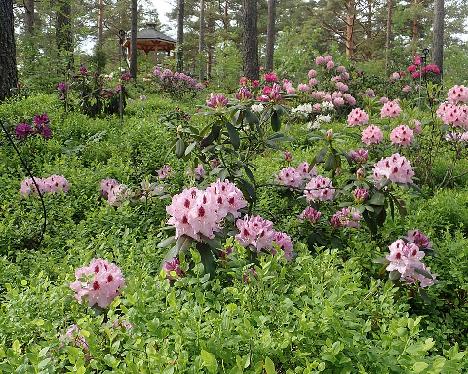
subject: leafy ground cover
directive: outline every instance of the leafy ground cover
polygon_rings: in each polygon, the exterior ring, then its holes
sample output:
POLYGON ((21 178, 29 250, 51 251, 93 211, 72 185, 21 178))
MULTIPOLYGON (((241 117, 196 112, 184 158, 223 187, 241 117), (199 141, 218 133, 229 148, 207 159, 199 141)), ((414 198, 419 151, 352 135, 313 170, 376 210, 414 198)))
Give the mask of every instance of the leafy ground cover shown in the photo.
MULTIPOLYGON (((0 116, 14 135, 16 124, 29 122, 28 134, 15 132, 21 156, 38 179, 56 175, 65 177, 60 186, 44 182, 43 198, 47 209, 47 229, 41 242, 43 212, 33 184, 19 186, 29 177, 6 137, 0 139, 0 218, 0 372, 16 372, 279 373, 402 373, 460 373, 467 369, 467 255, 468 199, 466 143, 452 139, 462 133, 443 115, 452 108, 440 108, 439 119, 433 110, 415 105, 415 97, 405 96, 395 103, 403 114, 392 116, 391 108, 357 84, 348 83, 355 102, 343 92, 326 99, 326 92, 313 96, 315 81, 296 86, 270 75, 261 82, 244 82, 235 96, 212 95, 205 101, 206 92, 178 100, 164 90, 129 101, 123 123, 115 116, 89 118, 84 113, 66 111, 62 101, 53 95, 38 95, 0 105, 0 116), (103 259, 118 266, 126 284, 93 306, 90 295, 103 285, 87 289, 79 304, 69 284, 75 281, 75 270, 90 264, 93 259, 103 259), (202 198, 220 197, 213 182, 227 178, 240 188, 233 193, 240 205, 221 216, 219 201, 207 225, 200 211, 213 207, 202 198), (412 164, 413 179, 406 174, 392 181, 393 173, 375 176, 375 165, 395 153, 412 164), (177 195, 195 185, 197 216, 184 216, 185 199, 178 205, 177 195), (418 257, 402 271, 394 244, 399 240, 404 248, 417 249, 418 257), (374 144, 361 134, 372 123, 382 131, 382 140, 374 144), (258 215, 266 229, 255 237, 242 231, 257 229, 248 219, 258 215), (51 121, 42 123, 32 117, 45 112, 51 121), (44 124, 51 129, 52 136, 43 136, 44 124), (272 234, 268 242, 260 245, 262 236, 272 234)), ((308 79, 313 80, 320 73, 310 71, 308 79)))

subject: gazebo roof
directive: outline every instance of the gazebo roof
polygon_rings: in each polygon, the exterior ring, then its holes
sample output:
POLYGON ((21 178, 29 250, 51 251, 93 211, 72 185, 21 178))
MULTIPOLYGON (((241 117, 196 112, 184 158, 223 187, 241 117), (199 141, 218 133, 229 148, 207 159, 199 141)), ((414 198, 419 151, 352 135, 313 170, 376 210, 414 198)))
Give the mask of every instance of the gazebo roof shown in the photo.
MULTIPOLYGON (((171 37, 155 29, 156 24, 148 23, 145 28, 137 32, 137 48, 143 50, 147 53, 150 51, 166 51, 168 52, 175 49, 176 41, 171 37)), ((129 48, 131 44, 131 40, 128 35, 122 46, 129 48)))

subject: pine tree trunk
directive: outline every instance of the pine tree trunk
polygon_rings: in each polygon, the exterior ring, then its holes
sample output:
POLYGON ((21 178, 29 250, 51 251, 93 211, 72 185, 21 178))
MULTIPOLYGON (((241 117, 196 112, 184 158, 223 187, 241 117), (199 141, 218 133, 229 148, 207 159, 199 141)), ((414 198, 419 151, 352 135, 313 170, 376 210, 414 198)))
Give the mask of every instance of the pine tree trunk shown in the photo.
POLYGON ((224 7, 223 25, 224 30, 227 31, 229 26, 228 6, 228 1, 226 0, 225 0, 224 7))
POLYGON ((346 25, 346 44, 345 42, 346 55, 348 58, 352 58, 354 54, 354 30, 356 15, 356 5, 355 0, 347 0, 346 6, 347 10, 346 25))
POLYGON ((440 67, 442 73, 443 68, 444 50, 444 30, 445 4, 444 0, 435 0, 434 12, 433 33, 433 63, 440 67))
POLYGON ((104 27, 103 25, 104 19, 103 21, 104 13, 104 4, 103 0, 99 0, 98 17, 98 41, 97 39, 98 50, 102 49, 103 39, 103 31, 104 27))
POLYGON ((385 68, 388 74, 389 64, 389 59, 392 41, 392 33, 393 11, 393 0, 387 0, 387 13, 386 32, 385 53, 385 68))
POLYGON ((137 58, 138 54, 137 45, 138 20, 138 0, 132 0, 131 19, 131 45, 130 68, 130 72, 133 79, 136 80, 137 78, 137 58))
POLYGON ((35 14, 35 5, 34 0, 25 0, 24 3, 25 12, 24 17, 25 29, 26 33, 28 36, 32 36, 34 32, 35 14))
POLYGON ((71 7, 71 0, 58 0, 57 4, 56 21, 56 37, 57 47, 60 55, 64 55, 67 62, 67 69, 71 69, 73 65, 73 54, 74 50, 73 45, 73 38, 71 20, 71 16, 72 12, 71 7))
POLYGON ((243 27, 244 31, 243 40, 243 52, 244 74, 247 78, 254 80, 259 79, 258 50, 257 25, 257 0, 243 0, 243 27))
POLYGON ((184 64, 183 57, 184 30, 183 28, 184 24, 184 0, 178 0, 177 32, 177 44, 176 59, 177 57, 176 66, 176 70, 182 73, 184 64))
POLYGON ((2 101, 11 94, 11 89, 18 87, 18 78, 16 62, 16 47, 14 29, 14 25, 13 0, 1 0, 0 3, 0 78, 0 101, 2 101))
MULTIPOLYGON (((411 44, 412 50, 413 57, 416 53, 418 45, 419 35, 419 29, 417 15, 413 18, 412 23, 412 40, 411 44)), ((415 6, 415 9, 418 4, 418 0, 413 0, 413 6, 415 6)))
POLYGON ((205 0, 200 0, 200 4, 199 27, 199 48, 198 48, 200 64, 199 71, 199 80, 204 82, 205 76, 205 69, 206 65, 205 52, 205 0))
POLYGON ((207 62, 207 76, 208 80, 211 80, 212 76, 212 72, 214 56, 214 38, 216 23, 215 15, 214 15, 212 11, 209 16, 208 18, 207 16, 207 29, 209 36, 207 46, 208 59, 207 62))
POLYGON ((266 61, 265 66, 267 71, 269 72, 273 71, 274 67, 274 50, 275 36, 276 6, 276 0, 268 0, 268 16, 267 33, 266 56, 266 61))

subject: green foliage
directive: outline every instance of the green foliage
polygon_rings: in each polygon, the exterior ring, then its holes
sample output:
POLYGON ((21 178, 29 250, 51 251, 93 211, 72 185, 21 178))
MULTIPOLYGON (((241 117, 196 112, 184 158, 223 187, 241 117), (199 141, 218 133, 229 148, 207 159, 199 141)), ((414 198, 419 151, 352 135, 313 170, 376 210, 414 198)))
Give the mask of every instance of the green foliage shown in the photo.
POLYGON ((240 52, 235 44, 231 42, 226 42, 217 46, 215 53, 217 62, 213 70, 211 83, 216 89, 225 92, 232 92, 237 88, 239 79, 242 74, 241 56, 240 52))

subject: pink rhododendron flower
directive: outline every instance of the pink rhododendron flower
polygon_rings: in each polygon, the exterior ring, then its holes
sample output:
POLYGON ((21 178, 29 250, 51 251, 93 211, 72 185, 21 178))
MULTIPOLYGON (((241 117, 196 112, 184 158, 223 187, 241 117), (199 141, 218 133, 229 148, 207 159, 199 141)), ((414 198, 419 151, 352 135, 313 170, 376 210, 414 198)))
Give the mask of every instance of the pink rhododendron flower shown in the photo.
POLYGON ((375 97, 375 93, 374 90, 371 89, 371 88, 367 88, 369 89, 366 89, 365 94, 366 96, 371 98, 375 97))
POLYGON ((239 79, 239 84, 242 86, 246 86, 248 83, 248 78, 244 76, 239 79))
POLYGON ((91 307, 96 305, 102 308, 108 307, 115 297, 119 295, 125 283, 121 270, 114 264, 102 259, 93 259, 89 265, 75 270, 75 276, 76 280, 70 284, 70 288, 75 292, 75 297, 80 304, 85 298, 91 307))
POLYGON ((337 73, 342 74, 346 73, 347 71, 345 66, 340 65, 340 67, 339 65, 336 69, 337 73))
POLYGON ((412 91, 412 87, 410 85, 406 85, 402 88, 402 92, 404 93, 408 93, 412 91))
POLYGON ((251 99, 253 96, 252 94, 247 87, 241 87, 236 94, 236 99, 242 101, 251 99))
POLYGON ((341 92, 343 92, 343 93, 348 91, 349 90, 348 85, 345 85, 347 84, 341 82, 337 82, 335 85, 336 89, 337 89, 341 92))
POLYGON ((366 163, 368 159, 368 151, 364 149, 358 149, 350 152, 349 155, 352 160, 357 163, 360 164, 366 163))
POLYGON ((398 117, 401 113, 401 109, 397 101, 393 100, 394 101, 389 101, 384 104, 381 110, 380 115, 381 113, 381 118, 393 118, 398 117))
POLYGON ((257 251, 261 251, 263 249, 270 249, 276 233, 273 228, 273 222, 266 220, 259 216, 252 216, 250 217, 246 215, 243 219, 239 219, 235 222, 239 232, 235 237, 237 241, 245 247, 250 246, 254 247, 257 251))
POLYGON ((67 330, 65 334, 65 335, 60 336, 60 341, 63 343, 67 344, 71 344, 76 347, 81 349, 85 352, 89 352, 89 346, 85 338, 81 333, 79 328, 76 324, 72 324, 67 330))
POLYGON ((219 93, 211 93, 209 98, 206 101, 207 106, 216 109, 226 107, 228 103, 228 100, 223 94, 219 93))
POLYGON ((309 85, 307 84, 300 83, 297 88, 299 92, 308 92, 310 89, 309 85))
POLYGON ((329 70, 333 69, 335 65, 333 61, 331 61, 331 60, 327 62, 326 65, 326 69, 329 70))
POLYGON ((195 178, 197 181, 202 180, 205 176, 206 172, 204 168, 203 164, 198 164, 198 165, 195 169, 194 167, 194 172, 195 178))
POLYGON ((265 73, 263 77, 265 81, 270 83, 277 82, 278 82, 278 78, 276 74, 277 73, 271 72, 269 73, 265 73))
POLYGON ((431 73, 436 75, 440 75, 441 72, 439 66, 435 64, 429 64, 422 68, 423 75, 424 74, 426 74, 431 73))
POLYGON ((53 193, 64 192, 68 192, 70 185, 67 179, 64 177, 60 175, 53 175, 46 178, 42 180, 44 191, 46 192, 53 193))
POLYGON ((333 227, 336 228, 346 227, 351 228, 359 228, 362 217, 361 213, 354 208, 350 208, 346 207, 336 212, 331 218, 330 222, 333 227))
POLYGON ((410 162, 403 156, 397 153, 389 157, 382 159, 375 164, 373 170, 373 178, 376 185, 379 188, 385 180, 389 180, 392 182, 404 184, 412 183, 412 178, 414 175, 414 171, 412 170, 410 162))
POLYGON ((178 258, 175 257, 170 260, 164 262, 162 268, 166 275, 166 279, 170 280, 172 281, 182 277, 184 273, 180 267, 180 262, 178 258))
POLYGON ((315 60, 316 65, 319 65, 326 64, 326 60, 325 60, 324 56, 317 56, 315 60))
POLYGON ((437 116, 446 124, 455 127, 460 127, 468 130, 468 105, 458 105, 447 103, 442 103, 439 107, 436 112, 437 116))
POLYGON ((335 107, 339 107, 344 105, 345 103, 345 99, 344 101, 343 97, 336 97, 332 99, 332 102, 335 107))
POLYGON ((400 125, 392 130, 390 137, 392 144, 401 146, 405 146, 410 145, 413 139, 413 132, 408 126, 404 125, 400 125))
POLYGON ((317 85, 318 84, 318 80, 315 78, 311 78, 308 83, 310 87, 313 87, 317 85))
POLYGON ((359 168, 356 172, 356 179, 360 181, 364 180, 366 176, 366 172, 364 168, 360 167, 362 168, 359 168))
POLYGON ((347 122, 350 127, 358 126, 363 124, 367 124, 369 120, 369 117, 367 113, 363 110, 359 108, 355 108, 349 113, 347 122))
POLYGON ((286 92, 288 94, 293 94, 295 93, 295 89, 293 85, 289 80, 285 79, 283 81, 283 88, 286 92))
POLYGON ((413 123, 413 132, 416 134, 420 134, 422 131, 422 125, 420 121, 418 120, 414 120, 413 123))
POLYGON ((290 167, 281 169, 279 173, 276 178, 278 183, 281 185, 296 188, 300 187, 312 177, 316 175, 316 169, 312 168, 309 172, 309 164, 306 162, 299 164, 296 168, 290 167))
MULTIPOLYGON (((32 195, 37 195, 38 191, 35 184, 32 178, 26 178, 21 182, 20 189, 20 194, 24 197, 26 197, 32 195)), ((39 188, 39 190, 42 194, 46 191, 45 190, 42 178, 33 177, 36 183, 39 188)))
POLYGON ((317 71, 313 69, 312 69, 310 70, 309 70, 308 74, 308 78, 310 79, 318 77, 317 76, 317 71))
POLYGON ((400 80, 401 77, 399 72, 396 72, 392 73, 390 77, 390 81, 395 81, 400 80))
POLYGON ((344 100, 351 106, 352 106, 356 105, 357 101, 356 101, 355 97, 350 94, 345 93, 343 96, 344 100))
POLYGON ((369 193, 368 189, 364 188, 356 188, 353 192, 353 196, 355 200, 356 203, 361 203, 368 199, 369 197, 369 193))
POLYGON ((321 201, 332 200, 335 192, 335 190, 330 179, 319 175, 310 180, 305 187, 304 194, 308 202, 313 201, 321 201))
MULTIPOLYGON (((294 255, 293 250, 293 243, 291 238, 288 234, 281 232, 275 232, 275 234, 273 240, 273 244, 275 244, 279 246, 281 250, 283 250, 285 259, 289 261, 293 260, 294 255)), ((276 252, 274 248, 271 249, 272 255, 276 252)))
POLYGON ((100 183, 100 192, 102 196, 106 199, 108 199, 109 193, 110 190, 116 186, 120 184, 119 183, 117 180, 113 179, 102 179, 100 183))
POLYGON ((468 103, 468 87, 466 87, 462 85, 456 85, 449 89, 448 94, 448 99, 451 104, 466 103, 468 103))
POLYGON ((118 184, 110 187, 108 191, 107 202, 108 200, 109 205, 116 207, 120 206, 122 203, 127 197, 127 186, 123 184, 118 184))
POLYGON ((301 213, 298 217, 300 220, 307 221, 313 224, 317 223, 320 219, 322 214, 320 211, 318 211, 312 207, 307 207, 301 213))
POLYGON ((373 125, 369 125, 366 129, 363 130, 361 138, 362 142, 367 145, 375 144, 379 144, 383 139, 383 133, 381 129, 377 126, 373 125))
POLYGON ((319 103, 314 103, 312 107, 314 112, 320 112, 322 108, 321 104, 319 103))
POLYGON ((416 54, 413 58, 413 64, 416 65, 421 65, 422 61, 422 60, 421 56, 417 55, 416 54))
POLYGON ((282 97, 280 93, 281 92, 281 88, 278 84, 274 83, 272 87, 268 86, 265 86, 262 91, 262 93, 257 99, 258 101, 265 102, 276 102, 281 101, 282 97))
POLYGON ((432 245, 428 237, 418 230, 409 230, 407 234, 406 238, 408 242, 416 244, 419 248, 426 249, 431 249, 432 245))
POLYGON ((16 126, 15 131, 16 137, 19 139, 23 139, 27 138, 30 134, 32 134, 34 130, 33 129, 29 124, 25 123, 21 123, 16 126))
POLYGON ((160 180, 164 180, 165 179, 169 176, 172 171, 172 169, 170 165, 164 165, 162 168, 157 170, 158 179, 160 180))
POLYGON ((288 151, 284 151, 283 156, 284 156, 284 160, 287 162, 291 162, 293 158, 292 153, 288 151))
POLYGON ((384 104, 388 102, 389 101, 388 97, 384 97, 386 96, 382 97, 379 99, 379 103, 383 105, 384 104))
POLYGON ((420 251, 418 246, 413 243, 406 243, 401 239, 396 241, 389 246, 390 254, 385 257, 390 262, 386 268, 387 271, 396 271, 400 273, 400 279, 408 283, 414 283, 419 282, 420 287, 426 287, 435 283, 435 275, 430 274, 429 270, 421 260, 425 255, 423 251, 420 251), (429 278, 421 274, 421 271, 429 274, 432 278, 429 278))

